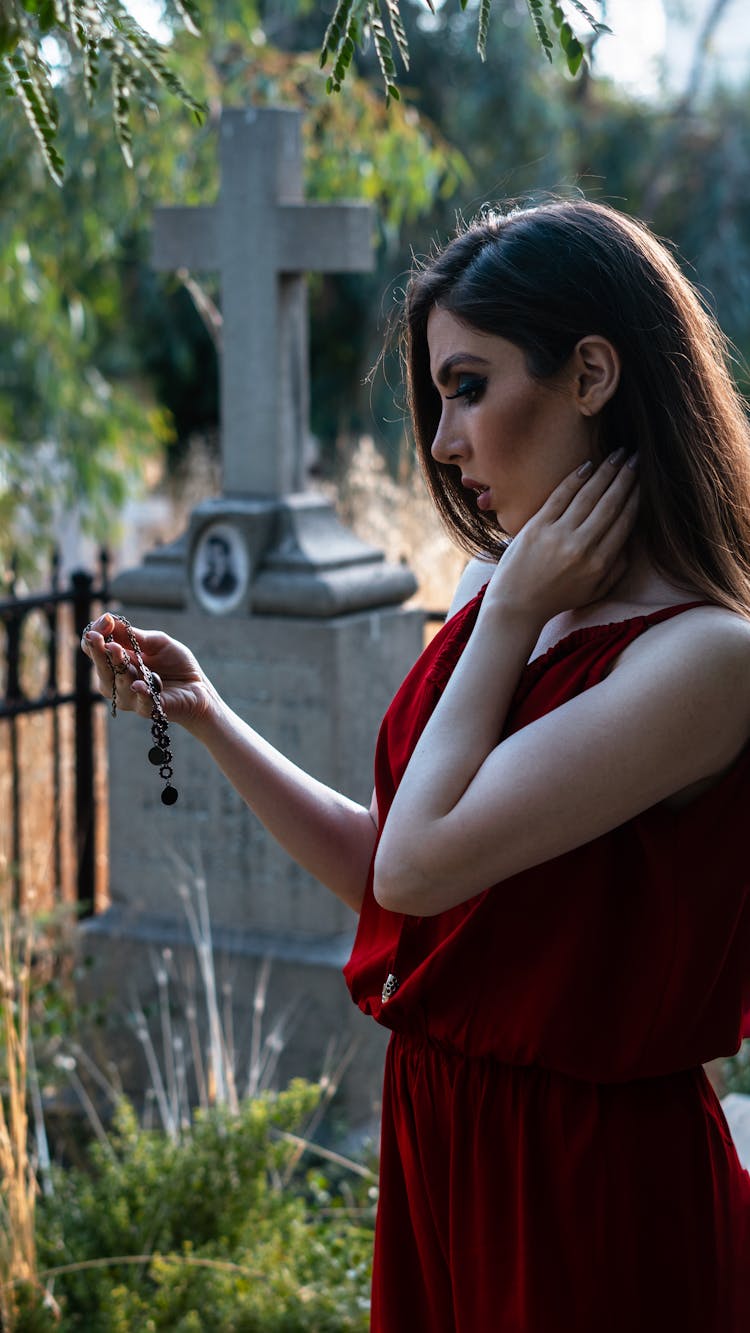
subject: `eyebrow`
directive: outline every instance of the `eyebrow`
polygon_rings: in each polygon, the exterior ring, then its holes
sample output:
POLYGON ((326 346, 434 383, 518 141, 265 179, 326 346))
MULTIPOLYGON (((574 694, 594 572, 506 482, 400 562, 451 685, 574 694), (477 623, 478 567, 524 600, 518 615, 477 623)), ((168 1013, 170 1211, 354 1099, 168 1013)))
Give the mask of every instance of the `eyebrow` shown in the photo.
POLYGON ((486 367, 490 365, 489 360, 464 352, 457 352, 446 358, 437 372, 436 383, 445 386, 449 381, 451 373, 456 365, 465 365, 469 363, 478 366, 486 367))

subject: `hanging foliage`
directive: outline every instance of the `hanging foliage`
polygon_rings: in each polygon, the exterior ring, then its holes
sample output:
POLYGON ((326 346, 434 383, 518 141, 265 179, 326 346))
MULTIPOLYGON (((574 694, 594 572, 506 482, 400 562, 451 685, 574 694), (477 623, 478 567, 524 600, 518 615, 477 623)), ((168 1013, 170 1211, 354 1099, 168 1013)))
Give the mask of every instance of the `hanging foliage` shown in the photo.
MULTIPOLYGON (((132 166, 131 99, 146 107, 153 105, 152 89, 155 84, 173 93, 201 121, 206 107, 195 99, 167 64, 165 49, 136 22, 120 0, 0 0, 0 90, 18 99, 40 150, 51 178, 61 185, 65 166, 58 145, 59 114, 50 55, 50 42, 63 61, 76 61, 80 68, 86 102, 91 107, 105 73, 111 87, 113 129, 127 163, 132 166)), ((182 23, 194 34, 199 33, 198 15, 194 0, 174 0, 174 7, 182 23)))
MULTIPOLYGON (((121 0, 0 0, 0 91, 11 95, 21 107, 52 179, 60 185, 65 170, 58 137, 59 117, 52 60, 75 67, 89 108, 104 84, 108 85, 114 132, 128 166, 133 164, 131 107, 153 107, 155 88, 171 91, 200 121, 206 108, 177 76, 167 60, 167 50, 137 23, 121 0)), ((402 0, 338 0, 325 32, 320 57, 321 68, 329 70, 326 85, 328 93, 340 92, 357 50, 374 47, 388 103, 399 98, 398 66, 409 69, 409 47, 401 12, 402 0)), ((562 53, 570 73, 575 74, 584 60, 586 40, 575 33, 571 21, 574 15, 583 20, 593 36, 608 29, 581 0, 526 0, 533 26, 545 55, 552 60, 556 46, 562 53)), ((201 34, 197 0, 170 0, 171 16, 193 35, 201 34)), ((477 50, 484 61, 493 0, 477 0, 477 50)), ((495 5, 511 5, 515 0, 494 0, 495 5)), ((459 0, 460 7, 465 10, 473 0, 459 0)), ((589 0, 601 9, 602 0, 589 0)), ((433 0, 423 1, 433 10, 433 0)))
MULTIPOLYGON (((331 67, 327 82, 327 92, 340 92, 357 47, 364 48, 370 43, 374 44, 383 80, 387 99, 398 99, 396 52, 405 70, 409 68, 409 48, 401 16, 399 0, 339 0, 326 30, 320 54, 321 68, 331 67)), ((592 38, 611 30, 593 14, 581 0, 527 0, 531 21, 542 49, 549 60, 553 59, 556 40, 571 74, 576 75, 585 57, 585 43, 575 33, 565 9, 566 4, 588 25, 592 38)), ((485 59, 492 0, 478 0, 477 49, 481 59, 485 59)), ((458 0, 462 10, 467 9, 470 0, 458 0)), ((424 0, 428 7, 434 12, 433 0, 424 0)), ((512 0, 495 0, 495 3, 508 4, 512 0)), ((591 0, 600 6, 602 0, 591 0)))

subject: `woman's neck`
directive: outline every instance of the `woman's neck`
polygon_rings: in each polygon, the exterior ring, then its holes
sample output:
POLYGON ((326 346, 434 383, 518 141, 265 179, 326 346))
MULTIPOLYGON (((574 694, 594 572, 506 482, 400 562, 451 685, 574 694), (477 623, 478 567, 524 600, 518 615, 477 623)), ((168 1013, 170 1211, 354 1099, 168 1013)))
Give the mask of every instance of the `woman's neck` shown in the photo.
POLYGON ((696 591, 660 573, 651 562, 642 539, 636 535, 631 540, 628 546, 627 557, 628 562, 625 574, 601 601, 581 610, 592 611, 599 607, 625 606, 635 608, 634 615, 640 610, 649 611, 688 600, 699 595, 696 591))
POLYGON ((635 537, 628 547, 628 567, 625 574, 604 598, 581 607, 562 612, 546 624, 532 653, 532 659, 544 652, 560 639, 576 629, 627 619, 701 597, 699 593, 661 575, 653 566, 640 539, 635 537))

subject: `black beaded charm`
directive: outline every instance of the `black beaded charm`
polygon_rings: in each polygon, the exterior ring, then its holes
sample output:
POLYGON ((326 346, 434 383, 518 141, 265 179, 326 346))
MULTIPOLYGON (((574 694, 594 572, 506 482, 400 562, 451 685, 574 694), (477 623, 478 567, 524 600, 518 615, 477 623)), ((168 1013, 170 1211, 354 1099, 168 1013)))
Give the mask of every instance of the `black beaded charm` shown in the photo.
MULTIPOLYGON (((125 617, 110 613, 126 630, 137 667, 148 689, 152 703, 151 719, 152 723, 151 730, 153 744, 148 753, 148 761, 159 769, 159 774, 165 784, 161 794, 161 802, 169 807, 178 800, 178 790, 170 783, 173 775, 171 746, 167 718, 160 700, 160 684, 151 671, 144 663, 139 643, 130 623, 125 617)), ((116 716, 116 676, 126 670, 125 663, 116 669, 110 659, 113 675, 112 716, 116 716)), ((109 635, 104 642, 113 642, 114 635, 109 635)))
POLYGON ((159 695, 159 691, 152 674, 145 666, 141 666, 145 679, 150 691, 153 705, 151 715, 152 723, 151 732, 154 743, 148 753, 148 758, 151 763, 159 768, 159 774, 165 783, 161 796, 162 804, 172 805, 178 800, 178 792, 170 783, 173 773, 171 747, 167 720, 159 695))

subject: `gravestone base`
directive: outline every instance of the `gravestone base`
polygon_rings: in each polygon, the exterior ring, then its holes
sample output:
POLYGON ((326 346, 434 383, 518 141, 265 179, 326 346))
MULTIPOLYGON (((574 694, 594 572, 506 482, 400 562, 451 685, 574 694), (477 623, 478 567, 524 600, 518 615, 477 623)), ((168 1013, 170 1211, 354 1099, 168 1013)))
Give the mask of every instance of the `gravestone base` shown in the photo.
MULTIPOLYGON (((332 1036, 338 1039, 339 1054, 351 1035, 361 1043, 342 1085, 342 1111, 351 1126, 370 1118, 380 1090, 385 1034, 353 1006, 341 973, 353 941, 357 916, 277 846, 197 741, 178 727, 172 728, 173 782, 180 794, 177 804, 168 808, 160 802, 161 779, 147 761, 150 730, 146 721, 124 714, 110 723, 109 748, 111 909, 81 927, 81 947, 92 959, 81 999, 117 995, 125 1044, 134 1044, 125 1019, 134 993, 154 1010, 158 999, 157 973, 166 948, 169 964, 192 970, 200 990, 198 962, 186 928, 184 893, 195 901, 196 884, 205 883, 219 989, 231 980, 233 1026, 247 1029, 258 971, 264 957, 271 959, 267 1021, 292 1013, 280 1058, 276 1084, 293 1075, 319 1078, 332 1036)), ((126 604, 122 611, 138 629, 158 628, 189 645, 227 704, 272 744, 311 775, 366 806, 370 802, 375 739, 382 714, 422 648, 423 613, 391 606, 327 619, 257 616, 229 618, 126 604)))

